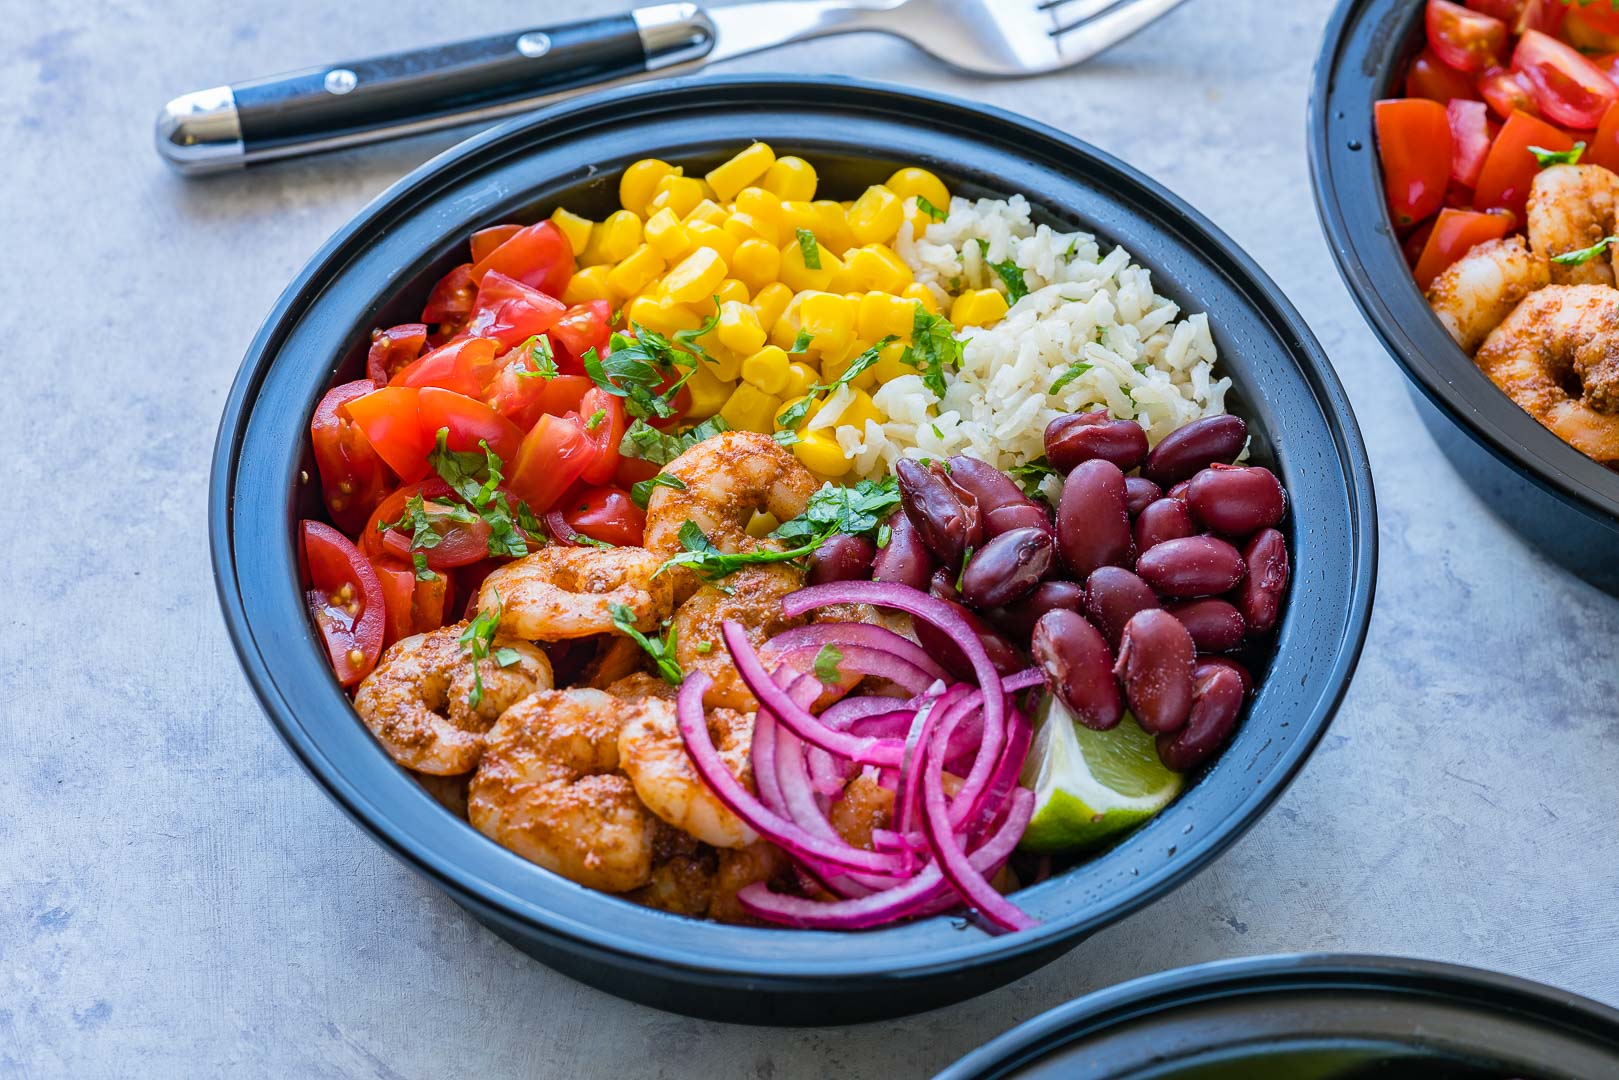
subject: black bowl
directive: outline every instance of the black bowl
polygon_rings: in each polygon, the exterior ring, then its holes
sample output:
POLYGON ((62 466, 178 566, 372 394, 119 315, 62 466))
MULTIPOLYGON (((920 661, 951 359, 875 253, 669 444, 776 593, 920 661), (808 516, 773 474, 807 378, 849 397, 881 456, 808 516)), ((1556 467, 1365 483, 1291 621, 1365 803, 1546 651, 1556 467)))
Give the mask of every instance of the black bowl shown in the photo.
POLYGON ((1148 976, 1074 1000, 1009 1031, 940 1073, 936 1080, 1047 1080, 1081 1076, 1089 1080, 1583 1080, 1619 1076, 1619 1010, 1526 980, 1454 965, 1378 957, 1320 955, 1263 957, 1210 963, 1148 976))
POLYGON ((1433 315, 1412 276, 1387 209, 1373 128, 1373 103, 1380 98, 1403 96, 1404 68, 1422 44, 1424 4, 1418 0, 1344 0, 1330 22, 1316 67, 1309 114, 1311 169, 1318 212, 1340 272, 1363 313, 1415 387, 1412 396, 1427 427, 1454 466, 1494 512, 1559 563, 1607 591, 1619 594, 1619 474, 1573 449, 1523 411, 1482 374, 1433 315))
POLYGON ((843 80, 735 79, 676 82, 592 97, 498 127, 436 158, 385 193, 317 253, 284 294, 252 344, 226 406, 211 479, 210 526, 214 567, 226 620, 250 682, 284 740, 331 797, 388 848, 509 940, 557 969, 621 996, 690 1015, 775 1024, 838 1023, 905 1014, 967 998, 1029 972, 1186 879, 1257 821, 1316 744, 1347 685, 1368 625, 1375 575, 1375 523, 1369 464, 1344 392, 1303 321, 1253 262, 1184 203, 1118 162, 1062 134, 995 111, 944 98, 843 80), (1250 422, 1255 457, 1276 467, 1290 492, 1295 579, 1269 677, 1226 753, 1163 814, 1100 857, 1018 895, 1040 928, 997 938, 949 917, 858 935, 730 927, 663 914, 574 885, 494 844, 445 812, 378 747, 337 685, 301 604, 293 524, 320 511, 306 431, 314 405, 330 383, 357 377, 371 326, 413 318, 433 280, 456 261, 469 232, 495 221, 540 217, 561 201, 597 214, 613 202, 619 168, 646 155, 704 168, 752 137, 813 160, 828 190, 851 192, 887 176, 895 161, 926 164, 964 194, 1024 192, 1046 220, 1076 223, 1128 248, 1187 310, 1207 310, 1235 390, 1230 403, 1250 422))

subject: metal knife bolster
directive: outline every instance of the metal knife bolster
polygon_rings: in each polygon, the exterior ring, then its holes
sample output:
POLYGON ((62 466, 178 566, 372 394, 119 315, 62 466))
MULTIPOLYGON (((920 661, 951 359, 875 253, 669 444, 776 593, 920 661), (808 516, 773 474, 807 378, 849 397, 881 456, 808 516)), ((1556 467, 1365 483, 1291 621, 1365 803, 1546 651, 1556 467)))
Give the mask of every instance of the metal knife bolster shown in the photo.
POLYGON ((197 175, 236 169, 250 163, 383 140, 508 115, 595 83, 627 81, 679 65, 695 65, 710 54, 717 40, 714 24, 696 3, 668 3, 640 8, 626 15, 521 32, 292 73, 233 86, 220 86, 176 97, 163 108, 156 122, 155 137, 158 153, 184 174, 197 175))

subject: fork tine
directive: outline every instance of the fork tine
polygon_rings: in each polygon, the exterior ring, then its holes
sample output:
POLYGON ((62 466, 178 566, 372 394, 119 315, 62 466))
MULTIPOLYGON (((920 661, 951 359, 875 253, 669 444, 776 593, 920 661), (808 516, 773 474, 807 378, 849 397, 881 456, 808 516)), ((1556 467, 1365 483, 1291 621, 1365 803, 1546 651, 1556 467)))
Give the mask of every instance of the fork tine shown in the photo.
POLYGON ((1089 58, 1132 35, 1181 4, 1185 0, 1044 0, 1043 8, 1055 12, 1062 7, 1061 16, 1068 20, 1049 32, 1052 39, 1060 39, 1059 47, 1066 62, 1076 62, 1089 58))

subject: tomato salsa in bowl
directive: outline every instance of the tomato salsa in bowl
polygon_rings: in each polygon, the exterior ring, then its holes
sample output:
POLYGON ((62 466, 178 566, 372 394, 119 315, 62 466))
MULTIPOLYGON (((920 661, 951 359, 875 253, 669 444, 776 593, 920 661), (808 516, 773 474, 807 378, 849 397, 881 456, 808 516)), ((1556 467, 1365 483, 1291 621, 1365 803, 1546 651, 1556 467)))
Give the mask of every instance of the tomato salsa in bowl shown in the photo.
MULTIPOLYGON (((1155 899, 1204 865, 1259 817, 1312 750, 1346 687, 1366 630, 1376 569, 1370 471, 1344 395, 1302 321, 1252 262, 1185 205, 1126 167, 1066 137, 1009 116, 951 100, 842 80, 740 79, 689 81, 597 96, 500 127, 438 158, 390 190, 327 244, 286 292, 253 344, 227 406, 215 462, 211 507, 213 551, 222 604, 245 670, 278 731, 326 791, 386 848, 433 881, 495 931, 555 968, 616 994, 675 1011, 736 1021, 787 1024, 851 1022, 922 1010, 978 994, 1046 963, 1101 926, 1155 899), (1280 623, 1268 677, 1225 754, 1160 815, 1090 861, 1018 893, 1039 927, 995 938, 965 920, 937 917, 859 933, 773 930, 685 919, 601 894, 539 868, 450 816, 384 752, 353 711, 306 604, 305 588, 332 586, 332 567, 301 521, 329 516, 315 456, 342 451, 341 429, 314 450, 307 438, 327 393, 395 360, 387 334, 373 340, 371 327, 407 327, 466 255, 467 239, 498 223, 530 229, 563 205, 596 218, 612 205, 623 168, 650 156, 701 175, 753 139, 814 161, 829 193, 856 193, 907 163, 930 168, 955 191, 974 196, 1022 192, 1042 220, 1079 225, 1128 250, 1184 310, 1207 310, 1232 381, 1232 409, 1248 419, 1251 460, 1276 470, 1300 519, 1297 562, 1308 565, 1280 623)), ((337 607, 347 604, 339 584, 324 595, 337 607)), ((404 355, 411 355, 411 330, 399 330, 404 355)))

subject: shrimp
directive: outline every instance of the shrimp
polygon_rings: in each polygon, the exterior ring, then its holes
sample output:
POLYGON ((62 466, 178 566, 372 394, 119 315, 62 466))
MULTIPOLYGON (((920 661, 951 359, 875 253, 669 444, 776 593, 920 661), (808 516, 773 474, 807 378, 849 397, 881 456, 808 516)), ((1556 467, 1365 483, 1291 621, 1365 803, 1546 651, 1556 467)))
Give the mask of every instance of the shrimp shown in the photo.
POLYGON ((679 689, 658 677, 645 672, 636 672, 625 676, 607 687, 607 693, 615 697, 633 699, 655 697, 673 701, 679 689))
MULTIPOLYGON (((619 707, 624 722, 618 736, 617 753, 623 770, 646 806, 663 821, 714 847, 741 848, 757 840, 757 834, 731 812, 702 780, 685 747, 677 722, 675 703, 664 698, 647 697, 619 707)), ((751 750, 754 715, 718 708, 709 714, 708 727, 727 769, 744 785, 751 785, 751 750)))
POLYGON ((459 639, 467 624, 463 622, 398 641, 384 653, 376 668, 362 681, 355 695, 355 709, 396 763, 419 772, 447 777, 471 771, 478 763, 487 732, 507 707, 536 690, 553 686, 553 672, 545 654, 527 642, 496 637, 489 654, 508 648, 518 656, 516 662, 504 668, 492 658, 477 662, 483 691, 477 706, 469 704, 475 688, 473 659, 459 639))
MULTIPOLYGON (((1556 165, 1541 170, 1534 178, 1527 206, 1526 225, 1530 245, 1537 255, 1548 258, 1591 247, 1616 231, 1616 203, 1619 199, 1619 176, 1599 165, 1556 165)), ((1612 256, 1570 265, 1550 264, 1550 281, 1555 284, 1616 284, 1612 256)))
POLYGON ((721 850, 718 854, 718 869, 714 878, 711 898, 707 914, 710 918, 720 922, 754 924, 760 922, 745 911, 736 897, 738 892, 748 885, 780 877, 788 871, 789 865, 781 850, 767 841, 762 840, 744 848, 721 850))
MULTIPOLYGON (((681 480, 683 487, 658 486, 653 489, 648 503, 644 544, 661 562, 685 549, 678 535, 688 521, 698 526, 717 549, 730 554, 771 548, 773 543, 749 535, 746 528, 756 512, 767 512, 784 522, 802 513, 819 484, 797 458, 768 435, 744 431, 726 431, 691 447, 664 467, 661 474, 681 480)), ((697 577, 686 567, 673 568, 676 598, 683 599, 697 588, 697 577)))
POLYGON ((430 774, 413 772, 412 776, 422 788, 454 816, 464 821, 467 817, 467 793, 471 778, 471 773, 449 776, 437 776, 430 774))
POLYGON ((669 612, 673 602, 669 581, 655 575, 660 561, 645 549, 625 547, 607 550, 590 547, 576 548, 551 546, 493 570, 483 582, 478 601, 481 609, 501 608, 501 632, 536 641, 555 641, 618 632, 610 608, 620 604, 633 613, 637 630, 652 631, 669 612))
POLYGON ((829 808, 828 818, 833 827, 844 840, 855 847, 871 850, 873 830, 889 828, 896 794, 881 785, 875 778, 862 773, 851 781, 829 808))
POLYGON ((1439 275, 1427 292, 1427 301, 1445 328, 1467 354, 1472 355, 1493 329, 1502 322, 1525 297, 1549 283, 1549 262, 1544 254, 1531 253, 1520 236, 1479 244, 1439 275))
POLYGON ((1488 337, 1474 361, 1512 400, 1558 436, 1588 456, 1604 462, 1619 461, 1619 289, 1591 285, 1553 285, 1528 298, 1488 337))
POLYGON ((712 899, 719 862, 715 849, 703 844, 686 834, 659 822, 654 847, 654 863, 649 883, 625 896, 631 901, 671 913, 700 918, 707 914, 712 899))
POLYGON ((782 614, 782 600, 803 585, 803 572, 785 562, 746 566, 725 577, 719 585, 705 585, 676 609, 673 623, 676 635, 676 658, 683 671, 702 670, 714 680, 704 699, 709 708, 721 706, 746 711, 757 708, 757 702, 740 677, 721 637, 721 627, 726 620, 736 620, 746 628, 746 636, 756 649, 779 632, 802 623, 802 619, 789 619, 782 614))
POLYGON ((539 690, 510 707, 487 736, 487 746, 469 790, 468 819, 482 833, 525 858, 584 886, 620 894, 646 885, 651 875, 656 820, 641 801, 628 779, 617 771, 623 702, 595 689, 539 690))

